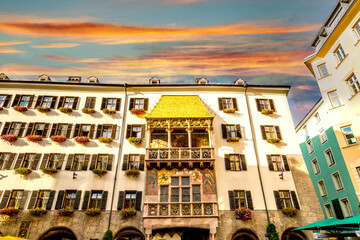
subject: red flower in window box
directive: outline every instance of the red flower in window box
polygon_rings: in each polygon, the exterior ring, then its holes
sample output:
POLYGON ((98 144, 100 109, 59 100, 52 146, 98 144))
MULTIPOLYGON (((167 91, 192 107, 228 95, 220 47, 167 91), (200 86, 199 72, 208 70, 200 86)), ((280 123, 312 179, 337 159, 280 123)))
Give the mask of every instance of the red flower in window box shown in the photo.
POLYGON ((62 217, 66 216, 70 216, 74 213, 74 209, 71 207, 64 207, 66 208, 59 209, 57 210, 58 216, 62 217))
POLYGON ((223 112, 226 113, 235 113, 236 109, 237 108, 233 108, 231 109, 224 109, 223 112))
POLYGON ((37 217, 39 217, 45 215, 47 211, 46 209, 38 208, 32 208, 34 209, 30 209, 28 210, 30 215, 37 217))
POLYGON ((93 169, 92 172, 97 175, 100 176, 100 177, 105 175, 108 171, 103 169, 93 169))
POLYGON ((103 109, 103 113, 108 115, 112 115, 116 113, 116 110, 112 110, 108 109, 104 108, 106 109, 103 109))
POLYGON ((27 135, 26 137, 28 141, 37 142, 44 140, 42 139, 44 138, 40 135, 27 135))
POLYGON ((143 109, 136 109, 134 108, 130 110, 131 113, 135 115, 138 115, 145 114, 145 110, 143 109))
POLYGON ((32 169, 28 168, 15 168, 14 171, 16 174, 27 175, 31 173, 32 171, 32 169))
POLYGON ((88 142, 90 141, 88 137, 82 136, 78 136, 73 139, 78 143, 83 144, 89 143, 88 142))
POLYGON ((60 143, 66 141, 67 138, 65 136, 59 135, 53 135, 55 136, 51 136, 50 138, 52 141, 60 143))
POLYGON ((269 138, 268 137, 267 142, 273 144, 278 143, 282 140, 281 139, 277 138, 269 138))
POLYGON ((133 177, 136 178, 140 175, 140 171, 135 169, 129 169, 131 170, 126 170, 125 175, 129 177, 133 177))
POLYGON ((58 110, 64 113, 70 113, 74 110, 72 108, 66 107, 59 107, 58 110))
POLYGON ((1 135, 1 137, 0 137, 3 141, 12 142, 16 141, 18 138, 18 136, 10 134, 6 134, 8 135, 1 135))
POLYGON ((59 171, 55 168, 45 168, 40 170, 45 174, 51 175, 56 173, 59 171))
POLYGON ((283 214, 288 216, 290 217, 294 217, 296 216, 298 212, 296 208, 290 207, 286 207, 288 208, 283 208, 282 211, 283 214))
POLYGON ((112 138, 108 137, 100 137, 98 138, 99 142, 104 143, 111 143, 112 142, 112 138))
POLYGON ((251 220, 252 216, 252 211, 250 209, 246 208, 241 207, 243 208, 237 209, 235 211, 236 220, 237 219, 244 221, 251 220))
POLYGON ((89 108, 82 108, 82 112, 87 114, 91 114, 95 113, 95 109, 89 108))
POLYGON ((46 113, 44 112, 49 112, 52 110, 48 107, 44 107, 38 106, 36 108, 39 112, 46 113))
POLYGON ((120 210, 120 213, 122 217, 122 218, 126 220, 131 218, 135 216, 137 212, 136 211, 135 209, 130 208, 127 208, 120 210))
POLYGON ((20 112, 24 112, 28 110, 28 108, 23 106, 21 106, 15 105, 17 106, 13 106, 13 109, 16 111, 20 112))
POLYGON ((10 216, 16 216, 19 212, 20 211, 16 208, 12 207, 5 207, 7 208, 0 209, 0 214, 10 216))
POLYGON ((142 143, 142 138, 138 137, 129 137, 128 139, 129 143, 137 145, 142 143))
POLYGON ((89 216, 96 216, 100 215, 101 211, 101 209, 97 208, 90 208, 85 210, 85 214, 89 216))
POLYGON ((260 112, 265 115, 269 115, 273 114, 274 110, 270 109, 264 109, 260 112))

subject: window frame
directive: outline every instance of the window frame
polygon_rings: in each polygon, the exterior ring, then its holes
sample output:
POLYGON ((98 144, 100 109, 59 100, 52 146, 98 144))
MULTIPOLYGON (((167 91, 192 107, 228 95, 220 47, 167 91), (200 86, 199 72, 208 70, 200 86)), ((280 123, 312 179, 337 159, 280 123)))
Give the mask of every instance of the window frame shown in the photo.
POLYGON ((50 195, 51 191, 49 190, 39 190, 34 206, 34 208, 39 208, 47 210, 46 209, 47 205, 50 198, 50 195), (42 202, 42 207, 38 207, 40 199, 42 202), (43 193, 46 193, 47 196, 44 195, 44 196, 41 196, 42 192, 43 193))
POLYGON ((306 142, 307 149, 309 154, 311 154, 315 152, 315 148, 314 147, 311 139, 308 139, 306 142))
POLYGON ((351 92, 352 97, 353 96, 360 92, 360 85, 359 81, 354 73, 353 72, 351 76, 347 78, 346 83, 349 88, 351 92), (349 82, 352 81, 351 83, 349 82), (355 86, 355 90, 354 88, 355 86))
POLYGON ((142 138, 144 137, 143 135, 143 131, 144 125, 138 124, 131 124, 127 125, 127 136, 126 138, 134 137, 138 138, 142 138), (140 130, 140 132, 138 132, 134 131, 134 128, 139 128, 140 130), (136 133, 136 135, 133 134, 136 133), (141 136, 138 136, 139 135, 141 136))
POLYGON ((348 198, 347 197, 345 198, 339 199, 340 205, 345 218, 348 218, 354 216, 351 206, 351 205, 348 198))
POLYGON ((342 133, 347 146, 350 146, 358 144, 358 139, 356 138, 356 134, 355 134, 353 129, 352 126, 353 125, 346 125, 348 126, 344 126, 340 128, 342 133), (346 137, 348 135, 349 135, 352 134, 354 139, 355 139, 355 142, 350 144, 349 143, 346 137), (344 133, 344 129, 346 128, 350 128, 351 130, 351 132, 349 133, 344 133))
POLYGON ((342 180, 339 171, 337 171, 331 174, 332 178, 335 188, 336 191, 338 192, 344 190, 345 188, 342 180), (338 176, 338 178, 336 177, 334 176, 338 176))
POLYGON ((91 109, 95 109, 96 101, 96 97, 86 97, 86 99, 85 103, 84 108, 91 109))
POLYGON ((6 207, 12 207, 19 208, 25 191, 20 189, 13 189, 6 204, 6 207), (21 193, 19 197, 18 195, 14 197, 14 193, 16 192, 17 193, 21 193), (14 206, 12 206, 12 199, 14 199, 14 206))
POLYGON ((275 108, 273 99, 268 99, 270 98, 265 99, 261 98, 263 99, 256 99, 258 106, 258 111, 267 110, 273 110, 275 113, 275 108), (265 102, 267 103, 264 103, 265 102))
POLYGON ((338 62, 338 64, 342 63, 344 59, 345 59, 348 54, 346 54, 344 49, 340 43, 336 48, 334 52, 333 52, 336 57, 336 58, 338 62))
POLYGON ((159 202, 166 203, 194 203, 201 202, 203 193, 202 192, 201 184, 197 183, 192 183, 190 175, 170 175, 169 183, 164 184, 160 184, 160 189, 158 197, 159 198, 159 202), (188 189, 189 195, 184 195, 183 193, 183 189, 188 189), (184 184, 183 183, 183 179, 186 179, 184 178, 188 178, 188 185, 184 184), (184 200, 184 196, 189 196, 189 201, 182 201, 184 200), (194 199, 195 193, 199 200, 200 201, 194 201, 194 199), (199 192, 194 192, 194 187, 199 188, 199 192), (173 180, 177 178, 178 180, 177 184, 176 186, 175 181, 173 185, 173 180), (167 191, 167 193, 162 191, 164 190, 163 189, 167 191), (164 200, 162 199, 167 200, 167 202, 163 201, 164 200), (175 190, 177 191, 172 191, 175 190))
POLYGON ((71 169, 69 170, 74 171, 82 171, 84 164, 85 164, 86 154, 74 154, 74 156, 73 161, 71 165, 71 169), (81 156, 84 159, 80 159, 81 156), (77 166, 77 168, 74 167, 77 166), (77 158, 78 156, 78 160, 77 158))
POLYGON ((137 191, 125 191, 124 198, 124 208, 130 208, 135 209, 136 207, 136 199, 137 191), (127 196, 129 193, 130 197, 128 200, 127 196))
POLYGON ((357 42, 359 42, 360 40, 360 19, 353 25, 352 29, 355 33, 358 39, 357 42))
POLYGON ((107 167, 109 163, 110 154, 98 154, 98 157, 97 158, 95 167, 96 169, 100 169, 107 170, 107 167), (105 162, 104 158, 107 158, 105 162), (99 167, 99 164, 101 164, 101 167, 99 167))
POLYGON ((339 95, 338 96, 337 91, 336 89, 328 92, 327 93, 328 97, 330 101, 332 108, 334 108, 342 106, 342 103, 341 103, 339 95), (338 104, 340 105, 336 105, 335 107, 333 99, 337 99, 338 100, 338 104), (337 94, 336 95, 336 97, 332 97, 329 95, 333 93, 337 94))
POLYGON ((96 191, 94 190, 90 192, 88 207, 89 208, 96 208, 101 209, 102 202, 104 191, 96 191), (95 194, 96 198, 93 198, 95 194), (101 196, 101 198, 98 197, 101 196))
POLYGON ((126 170, 139 170, 140 164, 140 155, 142 154, 129 154, 128 161, 128 169, 126 170), (133 168, 131 164, 131 163, 134 163, 133 168), (136 168, 136 164, 137 162, 137 166, 136 168), (133 157, 133 161, 132 159, 133 157), (137 159, 134 159, 135 158, 137 159))
POLYGON ((322 179, 317 182, 317 183, 320 195, 323 198, 328 196, 328 195, 325 183, 323 179, 322 179))
POLYGON ((11 100, 12 96, 13 95, 1 94, 0 97, 0 107, 7 108, 9 107, 9 104, 11 100))
POLYGON ((328 166, 330 167, 336 164, 336 160, 332 151, 331 147, 330 147, 324 151, 325 156, 328 166), (328 152, 330 152, 332 157, 332 161, 333 160, 332 162, 329 156, 328 152))
POLYGON ((310 162, 312 163, 312 167, 315 175, 317 175, 321 172, 320 167, 318 163, 318 162, 317 158, 315 158, 310 162), (317 164, 314 164, 315 163, 317 164))
POLYGON ((278 138, 276 131, 276 129, 274 125, 264 125, 264 129, 266 137, 266 139, 274 138, 278 138), (271 131, 269 130, 271 127, 271 131), (274 135, 274 137, 271 136, 274 135))
POLYGON ((335 217, 334 212, 330 203, 326 203, 328 204, 324 204, 324 208, 327 216, 329 218, 333 218, 335 217))
POLYGON ((241 158, 240 154, 229 154, 230 170, 233 171, 240 171, 242 170, 241 163, 241 158), (235 167, 238 166, 238 169, 235 167), (234 158, 237 157, 237 159, 234 158), (238 163, 238 165, 235 164, 238 163), (233 160, 232 158, 233 156, 233 160))
POLYGON ((318 65, 317 64, 318 73, 319 71, 320 78, 324 78, 330 75, 327 68, 326 63, 322 63, 318 65), (321 67, 325 66, 323 67, 325 67, 325 72, 328 74, 323 74, 323 73, 320 68, 321 67))
POLYGON ((8 161, 10 160, 11 156, 12 153, 8 152, 0 152, 0 170, 7 170, 5 169, 8 161), (4 157, 7 156, 9 157, 4 157))
POLYGON ((34 164, 36 157, 37 154, 35 153, 25 153, 25 154, 21 162, 20 167, 21 168, 27 168, 31 169, 35 166, 31 166, 34 164))
POLYGON ((328 140, 328 138, 325 130, 324 129, 320 129, 319 134, 319 138, 322 145, 326 143, 328 140), (325 139, 324 141, 324 137, 325 135, 325 139))
POLYGON ((282 208, 293 207, 294 207, 294 204, 292 200, 291 192, 288 190, 278 190, 279 196, 279 200, 282 207, 282 208), (287 200, 288 200, 290 204, 291 205, 287 206, 286 201, 287 200), (288 195, 288 197, 285 197, 284 195, 286 192, 288 195), (283 196, 280 195, 282 195, 283 193, 283 196))
MULTIPOLYGON (((20 136, 19 136, 21 132, 21 127, 22 129, 23 123, 21 122, 10 122, 10 125, 7 131, 7 134, 10 134, 15 135, 19 137, 22 137, 20 136), (16 127, 15 129, 14 126, 15 125, 18 124, 16 127), (11 131, 16 131, 13 133, 11 133, 11 131), (17 132, 17 134, 14 133, 17 132)), ((24 129, 25 131, 25 128, 24 129)))
POLYGON ((283 155, 277 154, 272 154, 270 155, 271 161, 271 163, 273 167, 273 171, 278 172, 282 172, 286 171, 285 166, 284 160, 283 159, 283 155))
POLYGON ((77 191, 75 190, 65 190, 62 204, 61 205, 62 207, 60 208, 70 207, 74 208, 77 194, 77 191))

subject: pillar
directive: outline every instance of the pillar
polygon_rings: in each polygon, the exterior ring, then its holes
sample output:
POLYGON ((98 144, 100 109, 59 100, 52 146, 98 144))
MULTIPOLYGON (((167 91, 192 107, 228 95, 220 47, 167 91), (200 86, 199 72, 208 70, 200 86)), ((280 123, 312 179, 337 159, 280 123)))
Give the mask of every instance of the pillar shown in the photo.
POLYGON ((192 146, 192 134, 191 134, 193 131, 193 129, 189 128, 187 128, 186 131, 188 134, 188 144, 190 149, 192 146))
POLYGON ((173 129, 167 128, 166 130, 168 134, 168 148, 172 147, 171 146, 171 134, 173 131, 173 129))
POLYGON ((151 138, 151 134, 153 130, 154 129, 152 129, 149 127, 148 126, 146 130, 147 130, 148 137, 146 139, 146 148, 150 148, 150 144, 152 139, 151 138))
POLYGON ((212 127, 207 127, 209 128, 206 128, 207 133, 208 132, 209 143, 209 147, 212 147, 212 134, 213 128, 212 127))

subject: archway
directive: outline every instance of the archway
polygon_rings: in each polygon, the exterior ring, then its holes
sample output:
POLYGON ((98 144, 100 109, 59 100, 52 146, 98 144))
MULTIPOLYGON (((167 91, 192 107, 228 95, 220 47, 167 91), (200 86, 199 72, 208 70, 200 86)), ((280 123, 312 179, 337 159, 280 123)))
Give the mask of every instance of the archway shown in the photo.
POLYGON ((258 240, 258 238, 256 234, 252 231, 248 229, 241 229, 239 230, 233 235, 232 240, 258 240))
POLYGON ((307 238, 305 234, 303 232, 299 231, 293 232, 295 231, 291 231, 291 229, 286 230, 283 234, 282 233, 281 240, 307 240, 307 238))
POLYGON ((50 229, 42 235, 39 239, 40 240, 77 240, 77 239, 74 233, 69 229, 65 227, 58 227, 50 229))
POLYGON ((183 240, 208 240, 209 238, 209 230, 207 229, 195 228, 166 228, 162 229, 157 229, 152 231, 153 240, 183 240))
POLYGON ((142 233, 138 230, 134 228, 124 228, 117 233, 114 238, 116 240, 145 240, 143 233, 142 233))

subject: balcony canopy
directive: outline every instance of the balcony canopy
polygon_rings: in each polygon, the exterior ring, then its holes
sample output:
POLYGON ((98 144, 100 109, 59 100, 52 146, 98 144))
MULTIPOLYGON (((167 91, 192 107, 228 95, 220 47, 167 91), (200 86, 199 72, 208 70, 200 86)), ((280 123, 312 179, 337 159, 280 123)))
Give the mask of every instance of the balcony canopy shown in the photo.
POLYGON ((167 95, 161 97, 161 98, 154 108, 146 117, 148 119, 212 119, 214 116, 207 110, 202 102, 198 96, 171 96, 167 95))

